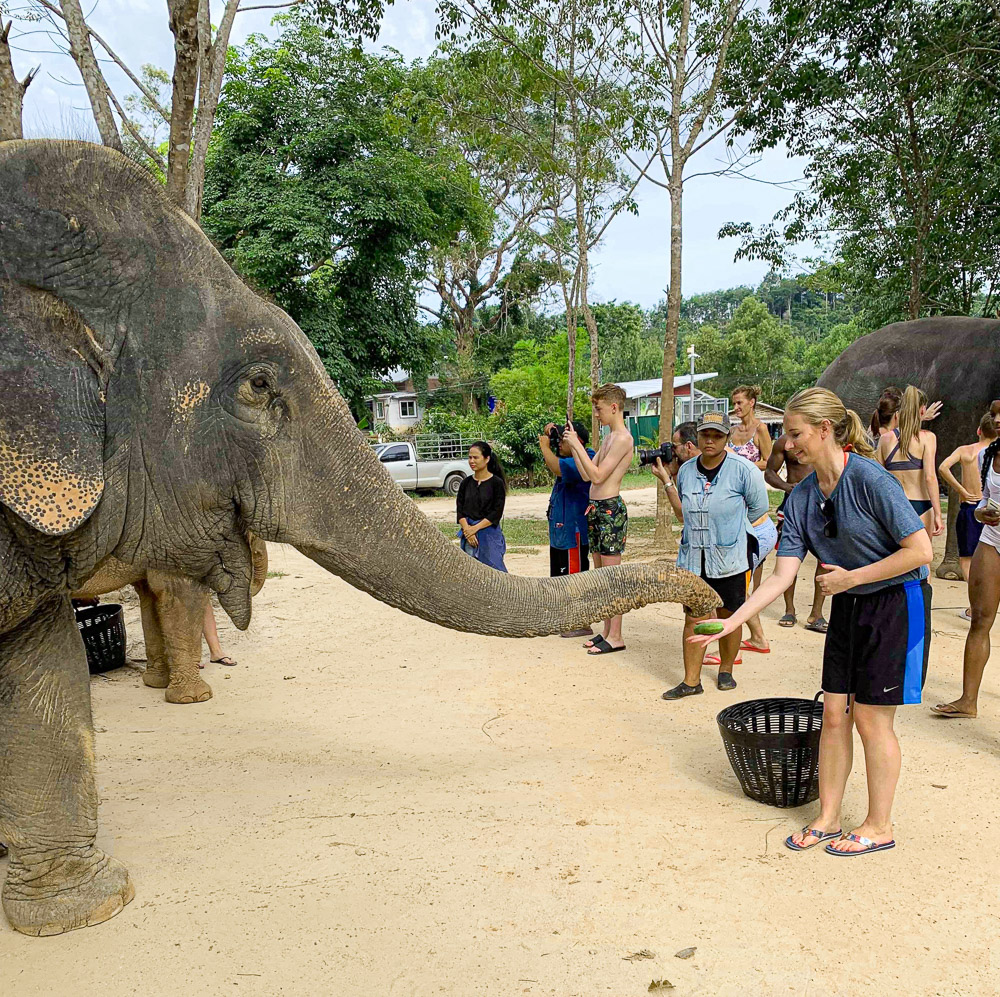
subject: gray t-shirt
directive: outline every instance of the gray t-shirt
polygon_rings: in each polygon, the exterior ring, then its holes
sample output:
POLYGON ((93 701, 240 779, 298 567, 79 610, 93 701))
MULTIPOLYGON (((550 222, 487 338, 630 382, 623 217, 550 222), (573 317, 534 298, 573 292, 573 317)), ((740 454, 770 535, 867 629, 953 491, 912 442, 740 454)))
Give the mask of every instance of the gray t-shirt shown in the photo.
MULTIPOLYGON (((784 522, 777 555, 804 558, 807 552, 813 553, 821 563, 833 564, 851 570, 879 562, 899 550, 900 541, 924 528, 896 478, 876 462, 851 453, 845 469, 831 495, 837 526, 837 538, 830 539, 822 532, 827 520, 822 514, 821 506, 824 501, 815 472, 808 475, 790 492, 784 506, 784 522)), ((853 595, 867 594, 914 579, 926 579, 929 568, 923 566, 897 577, 863 585, 847 590, 853 595)))

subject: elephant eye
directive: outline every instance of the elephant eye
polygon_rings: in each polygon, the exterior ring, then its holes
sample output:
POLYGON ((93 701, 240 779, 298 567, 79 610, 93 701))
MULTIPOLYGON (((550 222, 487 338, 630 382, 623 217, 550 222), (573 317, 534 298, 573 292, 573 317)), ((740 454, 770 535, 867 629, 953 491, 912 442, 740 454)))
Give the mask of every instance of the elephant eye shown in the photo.
POLYGON ((267 378, 263 375, 257 375, 251 379, 251 385, 254 390, 259 392, 267 390, 269 386, 267 378))

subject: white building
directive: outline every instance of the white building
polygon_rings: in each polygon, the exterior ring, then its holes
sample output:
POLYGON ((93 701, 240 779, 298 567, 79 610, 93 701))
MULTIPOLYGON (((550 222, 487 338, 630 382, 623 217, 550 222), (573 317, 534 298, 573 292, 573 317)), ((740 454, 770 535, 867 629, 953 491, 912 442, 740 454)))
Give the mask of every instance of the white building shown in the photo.
MULTIPOLYGON (((425 411, 417 396, 411 374, 402 368, 396 368, 387 373, 386 380, 392 383, 392 388, 365 398, 365 403, 371 414, 373 424, 385 424, 394 432, 403 432, 413 428, 424 419, 425 411)), ((428 390, 433 390, 439 386, 438 378, 430 377, 428 381, 428 390)))
MULTIPOLYGON (((656 378, 617 383, 626 393, 625 422, 638 446, 641 438, 653 440, 657 438, 660 412, 661 378, 656 378)), ((708 411, 728 411, 729 399, 719 399, 698 388, 698 384, 718 376, 717 372, 694 374, 694 418, 698 417, 708 411)), ((692 379, 690 375, 674 376, 674 410, 671 422, 673 426, 690 419, 692 379)))

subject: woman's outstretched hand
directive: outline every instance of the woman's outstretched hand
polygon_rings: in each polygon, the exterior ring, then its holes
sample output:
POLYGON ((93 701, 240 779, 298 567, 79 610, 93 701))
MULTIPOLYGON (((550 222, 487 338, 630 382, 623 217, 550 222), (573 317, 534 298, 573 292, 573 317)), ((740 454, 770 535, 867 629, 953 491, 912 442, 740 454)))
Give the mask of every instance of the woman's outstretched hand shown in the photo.
POLYGON ((706 646, 712 642, 720 639, 735 631, 738 628, 733 623, 733 616, 726 619, 711 619, 699 620, 697 624, 718 624, 722 625, 722 629, 716 633, 704 634, 695 634, 687 638, 688 643, 699 644, 706 646))

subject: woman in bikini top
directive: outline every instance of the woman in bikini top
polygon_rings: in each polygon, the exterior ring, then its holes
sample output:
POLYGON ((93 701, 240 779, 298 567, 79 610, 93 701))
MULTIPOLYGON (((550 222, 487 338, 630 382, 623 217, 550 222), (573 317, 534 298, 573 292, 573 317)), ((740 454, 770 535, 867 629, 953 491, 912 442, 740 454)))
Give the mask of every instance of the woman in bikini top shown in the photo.
POLYGON ((742 385, 733 390, 732 397, 733 407, 740 420, 733 428, 729 448, 735 453, 745 458, 763 471, 771 454, 773 444, 767 429, 755 414, 756 404, 760 390, 757 386, 742 385))
POLYGON ((923 392, 912 386, 907 386, 899 412, 899 427, 881 437, 876 458, 900 483, 908 500, 932 537, 940 534, 943 529, 940 507, 940 496, 935 466, 936 438, 934 434, 920 428, 927 406, 927 399, 923 392), (918 456, 913 454, 914 449, 920 450, 918 456))

